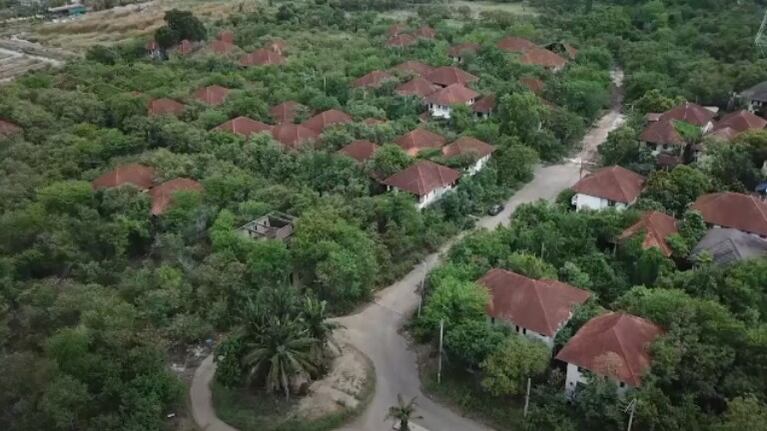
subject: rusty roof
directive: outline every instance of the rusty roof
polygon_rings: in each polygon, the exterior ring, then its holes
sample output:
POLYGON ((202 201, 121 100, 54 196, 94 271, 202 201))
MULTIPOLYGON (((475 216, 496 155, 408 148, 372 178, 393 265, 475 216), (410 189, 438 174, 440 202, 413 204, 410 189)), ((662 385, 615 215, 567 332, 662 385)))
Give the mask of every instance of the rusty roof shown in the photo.
POLYGON ((395 23, 390 26, 387 31, 387 35, 390 36, 396 36, 402 33, 407 29, 406 25, 405 25, 401 23, 395 23))
POLYGON ((470 154, 480 158, 485 157, 495 151, 495 147, 488 144, 475 138, 467 136, 459 138, 450 144, 443 147, 442 152, 445 157, 452 157, 470 154))
POLYGON ((135 163, 118 166, 111 170, 106 172, 92 181, 92 187, 96 190, 108 188, 119 187, 126 184, 129 184, 141 190, 149 190, 154 184, 155 170, 150 167, 135 163))
POLYGON ((563 67, 567 64, 567 60, 563 57, 551 51, 544 48, 535 47, 525 50, 520 57, 520 62, 524 64, 540 66, 547 68, 559 68, 563 67))
POLYGON ((279 65, 284 63, 284 59, 281 54, 269 49, 262 48, 254 51, 241 57, 240 62, 241 66, 254 66, 279 65))
POLYGON ((319 136, 319 133, 302 125, 287 123, 283 123, 272 127, 272 134, 275 139, 288 149, 296 150, 301 148, 304 145, 313 143, 319 136))
POLYGON ((359 88, 378 88, 382 86, 386 81, 394 80, 396 78, 388 73, 384 71, 378 70, 374 70, 355 80, 351 84, 352 87, 359 88))
POLYGON ((183 191, 203 191, 202 185, 196 181, 186 178, 177 178, 163 183, 149 190, 152 202, 151 214, 156 215, 160 215, 166 212, 171 205, 173 196, 176 192, 183 191))
POLYGON ((472 111, 479 113, 490 113, 495 109, 496 105, 496 94, 489 94, 479 98, 472 106, 472 111))
POLYGON ((642 244, 643 249, 654 248, 658 248, 666 257, 671 256, 672 250, 666 241, 669 236, 678 233, 677 222, 675 218, 664 213, 656 211, 649 211, 644 213, 636 223, 622 232, 618 239, 622 241, 639 233, 643 233, 644 237, 642 244))
POLYGON ((160 98, 149 101, 149 115, 153 116, 168 115, 178 115, 184 112, 185 108, 185 105, 181 103, 171 99, 165 98, 160 98))
POLYGON ((767 237, 767 202, 755 196, 732 192, 720 192, 700 196, 691 207, 699 211, 707 223, 714 225, 731 228, 767 237))
POLYGON ((397 65, 390 69, 401 74, 419 75, 423 75, 432 71, 433 67, 424 63, 418 61, 410 60, 397 65))
POLYGON ((378 150, 379 146, 367 140, 355 140, 337 152, 350 157, 359 163, 363 163, 372 158, 376 151, 378 150))
POLYGON ((218 40, 226 43, 233 44, 235 36, 233 31, 229 30, 222 30, 224 31, 219 32, 217 36, 218 40))
POLYGON ((320 133, 329 127, 336 125, 349 123, 353 122, 352 118, 347 114, 341 111, 334 109, 330 109, 315 115, 302 123, 304 126, 315 131, 315 132, 320 133))
POLYGON ((639 136, 640 141, 647 142, 655 144, 685 146, 686 144, 685 140, 677 130, 672 121, 660 120, 662 121, 652 122, 648 124, 648 125, 639 136))
POLYGON ((447 49, 448 55, 455 57, 461 57, 467 54, 475 54, 481 49, 481 45, 477 43, 467 42, 456 44, 447 49))
POLYGON ((0 119, 0 137, 6 138, 20 133, 24 130, 14 123, 6 120, 0 119))
POLYGON ((214 128, 213 130, 227 132, 248 138, 259 133, 267 133, 271 132, 272 126, 259 121, 248 118, 243 116, 239 116, 224 123, 214 128))
POLYGON ((458 171, 435 163, 427 160, 421 160, 384 180, 384 184, 409 192, 418 196, 424 196, 438 188, 454 184, 461 175, 458 171))
POLYGON ((512 36, 508 36, 500 40, 497 44, 498 48, 507 52, 523 52, 529 49, 537 47, 534 43, 527 39, 512 36))
POLYGON ((633 202, 640 194, 643 188, 645 178, 634 172, 619 166, 613 166, 600 169, 586 176, 576 183, 572 188, 573 191, 587 195, 624 203, 628 204, 633 202))
POLYGON ((431 94, 425 98, 426 103, 443 106, 449 106, 459 104, 465 104, 475 99, 479 96, 479 93, 466 87, 462 84, 456 84, 450 85, 431 94))
POLYGON ((405 152, 412 156, 417 155, 421 150, 432 148, 440 148, 446 144, 446 139, 440 135, 419 127, 401 136, 395 140, 395 143, 401 147, 405 152))
POLYGON ((186 39, 183 39, 176 48, 176 53, 177 53, 183 56, 187 55, 193 52, 195 48, 195 44, 194 44, 190 41, 186 39))
POLYGON ((401 84, 394 89, 396 93, 403 96, 414 96, 423 98, 442 88, 419 76, 401 84))
POLYGON ((716 123, 714 130, 719 130, 728 127, 738 132, 742 132, 754 129, 764 129, 767 124, 767 120, 752 113, 744 110, 741 110, 725 115, 722 119, 716 123))
POLYGON ((415 30, 413 33, 415 36, 428 39, 434 39, 436 36, 437 32, 431 27, 427 25, 424 25, 415 30))
POLYGON ((386 41, 386 45, 392 47, 403 47, 412 45, 417 43, 417 39, 413 36, 409 34, 405 33, 404 34, 400 34, 391 37, 386 41))
POLYGON ((456 83, 465 85, 480 80, 477 76, 471 74, 459 68, 452 66, 444 66, 436 68, 424 75, 424 78, 436 84, 443 86, 448 86, 456 83))
POLYGON ((569 320, 574 307, 587 301, 591 295, 589 292, 555 280, 535 280, 514 272, 503 269, 493 268, 476 282, 488 288, 491 298, 487 308, 488 315, 495 318, 509 321, 524 328, 531 330, 546 336, 554 336, 561 327, 569 320))
POLYGON ((221 55, 230 53, 239 48, 231 42, 223 40, 213 40, 209 45, 209 50, 216 54, 221 55))
POLYGON ((690 102, 685 102, 665 112, 660 117, 659 121, 668 120, 673 120, 682 121, 701 127, 705 126, 713 119, 716 114, 712 111, 701 106, 690 102))
POLYGON ((217 106, 223 104, 228 95, 230 90, 224 87, 216 85, 209 86, 198 89, 194 94, 195 98, 201 102, 211 106, 217 106))
POLYGON ((582 326, 563 348, 556 357, 559 360, 579 366, 600 375, 609 376, 635 387, 639 386, 644 375, 651 366, 650 344, 664 333, 663 329, 649 320, 629 314, 617 312, 611 312, 591 319, 582 326))
POLYGON ((292 123, 301 110, 308 110, 307 107, 294 101, 286 101, 272 107, 269 112, 274 121, 278 123, 292 123))
POLYGON ((712 138, 715 140, 727 142, 731 141, 737 137, 741 132, 732 128, 727 126, 717 128, 713 131, 704 136, 712 138))

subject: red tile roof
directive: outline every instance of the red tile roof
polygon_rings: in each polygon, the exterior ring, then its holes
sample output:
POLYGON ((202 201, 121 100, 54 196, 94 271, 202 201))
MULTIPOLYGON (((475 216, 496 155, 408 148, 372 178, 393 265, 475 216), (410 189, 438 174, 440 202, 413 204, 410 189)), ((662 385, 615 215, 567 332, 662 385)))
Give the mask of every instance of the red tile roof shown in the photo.
POLYGON ((543 48, 535 47, 536 48, 531 48, 523 52, 520 58, 520 62, 524 64, 533 65, 549 68, 562 68, 567 64, 567 60, 563 57, 549 50, 543 48))
POLYGON ((319 133, 302 125, 287 123, 283 123, 277 125, 272 128, 272 134, 275 139, 289 149, 297 150, 302 146, 306 144, 310 144, 319 137, 319 133))
POLYGON ((699 105, 690 102, 686 102, 667 111, 660 116, 660 121, 667 120, 673 120, 682 121, 701 127, 707 125, 709 121, 711 121, 715 115, 714 112, 699 105))
POLYGON ((700 211, 706 223, 735 229, 767 237, 767 202, 755 196, 731 192, 719 192, 700 196, 691 207, 694 209, 700 211))
POLYGON ((472 106, 472 110, 477 113, 491 113, 495 109, 496 105, 496 98, 495 94, 490 94, 480 97, 472 106))
POLYGON ((717 130, 728 127, 733 129, 738 132, 742 132, 753 129, 764 129, 767 124, 767 120, 754 114, 744 110, 740 110, 726 115, 719 121, 715 124, 715 130, 717 130))
POLYGON ((672 250, 666 241, 669 236, 678 232, 676 219, 664 213, 656 211, 650 211, 643 214, 639 220, 621 233, 618 240, 624 240, 640 233, 644 234, 642 245, 643 249, 653 248, 657 248, 667 257, 672 254, 672 250))
POLYGON ((475 156, 479 159, 488 155, 495 151, 495 147, 472 137, 464 136, 447 145, 442 148, 442 152, 445 157, 452 157, 470 154, 475 156))
POLYGON ((401 84, 394 89, 396 93, 403 96, 414 96, 422 98, 427 96, 442 88, 421 77, 415 77, 409 81, 401 84))
POLYGON ((481 49, 481 45, 477 43, 467 42, 457 44, 450 47, 447 52, 449 56, 456 57, 462 57, 468 54, 475 54, 481 49))
POLYGON ((151 214, 156 215, 160 215, 166 212, 171 205, 173 196, 176 192, 183 191, 203 191, 202 185, 196 181, 185 178, 177 178, 163 183, 151 189, 149 193, 152 201, 151 214))
POLYGON ((555 358, 559 360, 579 366, 600 375, 610 376, 635 387, 640 385, 643 376, 651 366, 650 344, 665 332, 662 328, 650 321, 630 314, 612 312, 590 319, 568 342, 555 358))
POLYGON ((384 184, 409 192, 418 196, 424 196, 438 188, 454 184, 461 175, 458 171, 437 164, 427 160, 420 160, 409 167, 395 174, 384 180, 384 184))
POLYGON ((491 298, 487 308, 487 314, 494 318, 512 322, 519 326, 546 336, 554 336, 561 327, 569 321, 574 307, 587 301, 591 294, 586 291, 555 280, 534 280, 514 272, 503 269, 493 268, 476 282, 488 288, 491 298))
POLYGON ((185 108, 185 105, 181 103, 171 99, 165 98, 160 98, 149 101, 149 116, 172 115, 178 115, 184 112, 185 108))
POLYGON ((378 149, 378 145, 366 140, 356 140, 347 145, 337 152, 347 156, 355 160, 359 163, 363 163, 372 158, 375 153, 378 149))
POLYGON ((141 190, 147 190, 154 186, 155 169, 139 164, 134 163, 118 166, 92 181, 92 187, 96 190, 117 187, 127 184, 129 184, 141 190))
POLYGON ((0 137, 5 138, 21 133, 23 129, 17 125, 11 122, 4 120, 0 119, 0 137))
POLYGON ((529 77, 524 77, 520 78, 520 83, 529 89, 535 94, 539 94, 543 92, 545 85, 543 81, 537 78, 527 76, 529 77))
POLYGON ((448 86, 456 83, 465 85, 479 80, 479 78, 456 67, 450 66, 442 66, 434 69, 430 72, 424 75, 424 78, 436 84, 443 86, 448 86))
POLYGON ((352 118, 347 114, 341 111, 332 109, 321 112, 310 118, 303 123, 304 126, 315 131, 315 132, 320 133, 329 127, 336 125, 349 123, 353 122, 352 118))
POLYGON ((672 121, 659 121, 649 123, 640 135, 640 141, 654 144, 669 145, 685 146, 686 144, 685 140, 677 130, 672 121))
POLYGON ((260 133, 270 133, 272 129, 272 126, 259 121, 242 116, 230 120, 214 128, 214 130, 227 132, 248 138, 249 138, 253 135, 260 133))
POLYGON ((232 52, 238 48, 237 46, 230 42, 222 40, 213 40, 209 45, 209 49, 214 53, 220 55, 224 55, 232 52))
POLYGON ((415 36, 428 39, 433 39, 435 38, 437 33, 436 32, 432 27, 425 25, 424 25, 415 30, 413 33, 415 36))
POLYGON ((392 70, 401 74, 418 75, 423 75, 432 71, 433 67, 421 62, 417 61, 410 60, 402 63, 393 67, 392 66, 392 70))
POLYGON ((619 166, 612 166, 603 168, 592 173, 583 178, 572 187, 572 190, 578 193, 602 198, 617 202, 626 203, 632 203, 639 195, 642 191, 645 179, 644 177, 634 172, 619 166))
POLYGON ((308 110, 307 107, 294 101, 286 101, 272 107, 269 112, 274 121, 278 123, 292 123, 301 110, 308 110))
POLYGON ((217 38, 220 41, 232 44, 234 43, 234 38, 235 36, 233 31, 227 30, 225 30, 218 33, 217 38))
POLYGON ((282 55, 271 50, 262 48, 254 51, 241 57, 240 62, 241 66, 254 66, 279 65, 284 63, 284 59, 282 55))
POLYGON ((452 84, 431 94, 425 98, 426 103, 443 106, 450 106, 460 104, 465 104, 477 98, 480 94, 460 84, 452 84))
POLYGON ((230 90, 224 87, 216 85, 211 85, 197 90, 194 94, 196 99, 208 105, 215 106, 220 105, 224 103, 228 95, 230 90))
POLYGON ((352 87, 359 88, 363 87, 366 88, 378 88, 382 86, 386 81, 395 80, 394 76, 384 71, 378 70, 374 70, 359 78, 353 81, 351 84, 352 87))
POLYGON ((440 135, 421 128, 417 128, 401 136, 395 140, 395 143, 401 147, 405 152, 412 156, 417 155, 421 150, 432 148, 442 148, 446 143, 446 139, 440 135))
POLYGON ((390 47, 403 47, 412 45, 418 42, 415 37, 409 34, 399 34, 391 37, 386 41, 386 45, 390 47))
POLYGON ((718 128, 704 136, 709 137, 714 139, 727 142, 731 141, 737 137, 741 132, 732 128, 728 126, 723 126, 725 127, 718 128))
POLYGON ((195 44, 194 44, 190 41, 186 39, 183 39, 176 48, 176 53, 183 56, 190 54, 194 51, 195 47, 195 44))
POLYGON ((502 39, 497 43, 497 47, 504 51, 509 52, 523 52, 529 49, 538 47, 534 43, 526 39, 510 36, 509 36, 502 39))

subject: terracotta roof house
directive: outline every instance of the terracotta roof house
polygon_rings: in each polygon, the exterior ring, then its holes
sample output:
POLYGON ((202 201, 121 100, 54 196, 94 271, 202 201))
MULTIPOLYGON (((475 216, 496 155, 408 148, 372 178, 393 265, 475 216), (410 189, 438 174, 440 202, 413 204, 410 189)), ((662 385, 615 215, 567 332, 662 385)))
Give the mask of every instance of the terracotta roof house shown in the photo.
POLYGON ((362 164, 373 157, 379 146, 367 140, 355 140, 338 151, 338 153, 349 157, 355 160, 357 163, 362 164))
POLYGON ((184 112, 186 106, 183 104, 174 100, 166 98, 159 98, 159 99, 150 100, 148 110, 150 116, 173 115, 178 115, 184 112))
POLYGON ((471 176, 482 170, 489 160, 492 154, 495 150, 495 147, 472 137, 465 136, 458 139, 442 148, 443 156, 448 158, 459 157, 465 157, 470 158, 472 162, 465 170, 465 174, 471 176))
POLYGON ((741 132, 732 128, 728 126, 718 128, 711 132, 705 135, 705 137, 710 138, 716 141, 725 142, 729 142, 735 139, 741 132))
POLYGON ((405 152, 412 156, 416 156, 420 151, 428 149, 437 149, 443 147, 446 143, 446 139, 442 136, 422 128, 417 128, 401 136, 395 140, 395 143, 401 147, 405 152))
POLYGON ((280 65, 284 63, 284 59, 282 55, 271 50, 262 48, 254 51, 241 57, 240 61, 240 65, 245 66, 257 66, 280 65))
POLYGON ((556 71, 561 70, 567 64, 567 60, 561 56, 553 52, 543 48, 535 47, 524 51, 520 57, 519 61, 523 64, 539 66, 556 71))
POLYGON ((154 186, 155 170, 150 167, 135 163, 117 166, 113 170, 108 171, 92 181, 92 188, 96 190, 118 187, 128 184, 143 191, 148 190, 154 186))
POLYGON ((224 31, 219 32, 217 36, 217 40, 221 41, 226 43, 233 44, 235 36, 233 31, 228 30, 224 30, 224 31))
POLYGON ((644 249, 655 248, 659 249, 663 255, 667 257, 671 256, 672 250, 666 240, 671 235, 678 233, 677 222, 675 218, 664 213, 656 211, 648 211, 642 215, 639 221, 622 232, 618 239, 622 241, 632 237, 638 234, 644 235, 642 246, 644 249))
POLYGON ((420 160, 409 167, 391 176, 382 182, 388 187, 414 194, 417 198, 417 208, 422 209, 437 200, 444 194, 452 189, 461 175, 458 171, 437 164, 427 160, 420 160))
POLYGON ((199 47, 199 44, 190 41, 186 39, 180 41, 179 45, 175 47, 175 53, 179 55, 184 56, 188 55, 195 51, 196 48, 199 47))
POLYGON ((425 97, 424 100, 427 104, 432 117, 437 118, 450 119, 453 106, 460 105, 464 105, 471 106, 480 94, 466 87, 462 84, 456 83, 441 89, 425 97))
POLYGON ((149 192, 152 202, 151 215, 163 215, 172 204, 173 195, 177 192, 184 191, 203 191, 202 185, 196 181, 186 178, 177 178, 163 183, 149 190, 149 192))
POLYGON ((150 58, 155 59, 159 59, 162 55, 162 51, 158 43, 153 38, 146 43, 145 48, 150 58))
POLYGON ((490 300, 486 311, 492 323, 502 323, 519 333, 544 342, 549 348, 553 348, 555 335, 571 318, 575 307, 584 303, 592 296, 589 292, 555 280, 535 280, 514 272, 503 269, 495 268, 487 272, 477 283, 488 288, 490 295, 490 300))
POLYGON ((649 346, 664 333, 663 329, 649 320, 629 314, 617 312, 611 312, 591 319, 582 326, 557 355, 556 359, 567 363, 566 391, 571 394, 575 391, 578 384, 587 384, 587 379, 582 371, 587 370, 598 375, 609 377, 618 381, 620 388, 624 390, 625 386, 637 387, 641 385, 642 378, 650 368, 652 360, 649 346))
POLYGON ((570 44, 563 42, 553 42, 546 45, 545 48, 550 50, 556 53, 564 56, 573 61, 577 56, 578 51, 575 47, 570 44))
POLYGON ((523 77, 519 79, 520 83, 526 87, 535 94, 540 94, 544 91, 545 83, 541 80, 534 77, 526 76, 528 77, 523 77))
POLYGON ((714 131, 728 127, 738 132, 744 132, 748 130, 763 129, 767 126, 767 120, 754 114, 744 110, 740 110, 726 115, 714 125, 714 131))
POLYGON ((647 124, 648 125, 639 136, 639 140, 647 145, 652 151, 656 155, 662 152, 680 153, 682 149, 686 146, 686 142, 676 128, 673 121, 658 121, 647 124))
POLYGON ((0 138, 8 138, 15 135, 22 133, 23 129, 17 125, 13 123, 6 120, 0 119, 0 138))
POLYGON ((357 88, 380 88, 384 83, 388 81, 395 80, 396 78, 390 74, 384 71, 378 70, 374 70, 359 78, 355 80, 351 83, 351 86, 357 88))
POLYGON ((210 43, 208 47, 210 51, 217 55, 225 55, 233 52, 240 49, 237 46, 230 42, 222 40, 215 40, 210 43))
POLYGON ((497 43, 497 47, 502 50, 507 52, 520 53, 532 48, 538 47, 534 43, 527 39, 509 36, 502 39, 497 43))
POLYGON ((286 149, 299 150, 303 145, 307 145, 312 143, 319 138, 319 133, 302 125, 289 123, 283 123, 272 127, 272 134, 273 138, 282 144, 286 149))
POLYGON ((576 183, 572 188, 575 193, 572 202, 578 210, 589 209, 597 210, 612 207, 623 209, 635 202, 643 189, 645 178, 634 172, 619 166, 613 166, 600 169, 586 176, 576 183))
POLYGON ((713 262, 718 265, 728 265, 741 261, 761 257, 767 255, 767 240, 735 229, 725 228, 720 228, 716 229, 710 229, 700 241, 693 249, 690 255, 692 261, 697 261, 705 251, 713 258, 713 262))
POLYGON ((496 107, 496 98, 495 94, 489 94, 478 98, 472 106, 472 110, 478 117, 482 118, 486 118, 490 116, 494 111, 496 107))
POLYGON ((431 27, 427 25, 424 25, 415 30, 413 33, 416 37, 428 39, 433 39, 437 36, 436 30, 435 30, 431 27))
POLYGON ((463 43, 457 44, 450 47, 447 52, 450 57, 455 61, 461 63, 466 56, 467 55, 474 55, 481 49, 481 45, 477 43, 465 42, 463 43))
POLYGON ((720 192, 700 196, 692 205, 692 209, 698 210, 707 224, 720 227, 733 228, 748 233, 767 238, 767 202, 755 196, 732 192, 720 192))
POLYGON ((216 85, 211 85, 197 90, 194 95, 197 100, 205 104, 212 106, 218 106, 224 103, 230 91, 230 90, 224 87, 216 85))
POLYGON ((713 126, 712 121, 716 113, 702 106, 689 102, 685 102, 665 112, 660 116, 659 121, 670 120, 683 121, 699 127, 705 132, 709 130, 713 126))
POLYGON ((307 107, 294 101, 286 101, 272 107, 269 112, 273 120, 278 123, 292 123, 301 111, 308 111, 307 107))
POLYGON ((395 66, 390 69, 394 72, 401 74, 418 76, 423 75, 432 71, 433 67, 418 61, 407 61, 395 66))
POLYGON ((256 134, 263 133, 270 133, 272 129, 272 126, 256 120, 241 116, 230 120, 214 128, 213 130, 227 132, 241 136, 247 139, 256 134))
POLYGON ((415 96, 421 98, 423 98, 433 93, 441 88, 441 87, 431 83, 431 82, 419 76, 397 86, 394 91, 401 96, 415 96))
POLYGON ((417 43, 417 39, 413 36, 409 34, 405 33, 406 34, 399 34, 395 36, 390 37, 386 42, 386 46, 397 48, 401 48, 413 45, 417 43))
POLYGON ((479 78, 456 67, 450 66, 445 66, 436 68, 424 75, 424 78, 435 84, 445 87, 455 84, 467 85, 470 83, 478 81, 479 78))
POLYGON ((332 109, 321 112, 310 118, 303 123, 304 126, 315 131, 315 132, 320 133, 329 127, 336 125, 344 124, 353 122, 352 118, 347 114, 341 111, 332 109))

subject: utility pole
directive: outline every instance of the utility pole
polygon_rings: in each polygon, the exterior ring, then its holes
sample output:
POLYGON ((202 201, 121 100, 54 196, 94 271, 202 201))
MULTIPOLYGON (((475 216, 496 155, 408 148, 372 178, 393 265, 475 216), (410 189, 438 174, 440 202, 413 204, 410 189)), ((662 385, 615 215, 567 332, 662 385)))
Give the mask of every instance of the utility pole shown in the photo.
POLYGON ((443 338, 444 330, 444 319, 441 319, 440 322, 439 343, 438 358, 438 366, 437 383, 439 384, 441 383, 442 363, 443 338))
POLYGON ((528 412, 530 393, 531 387, 531 378, 528 377, 527 382, 527 386, 526 395, 523 413, 523 417, 527 418, 526 417, 528 412))
POLYGON ((636 408, 637 403, 638 403, 637 399, 633 399, 626 408, 625 412, 629 413, 629 417, 627 431, 631 431, 632 426, 633 422, 633 419, 636 408))

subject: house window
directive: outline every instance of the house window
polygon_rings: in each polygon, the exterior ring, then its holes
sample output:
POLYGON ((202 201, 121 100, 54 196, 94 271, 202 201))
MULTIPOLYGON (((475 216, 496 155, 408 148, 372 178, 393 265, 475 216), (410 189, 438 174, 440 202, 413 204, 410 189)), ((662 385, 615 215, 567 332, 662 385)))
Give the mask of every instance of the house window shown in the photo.
POLYGON ((522 331, 522 333, 526 335, 527 333, 527 332, 526 328, 523 328, 522 331))
POLYGON ((614 207, 616 203, 615 201, 608 200, 608 207, 614 207))
POLYGON ((520 328, 517 324, 515 327, 515 331, 518 332, 520 332, 520 328))
POLYGON ((623 382, 620 382, 619 387, 621 388, 623 388, 627 385, 623 382))
POLYGON ((493 317, 491 317, 491 324, 495 324, 495 318, 493 317))

